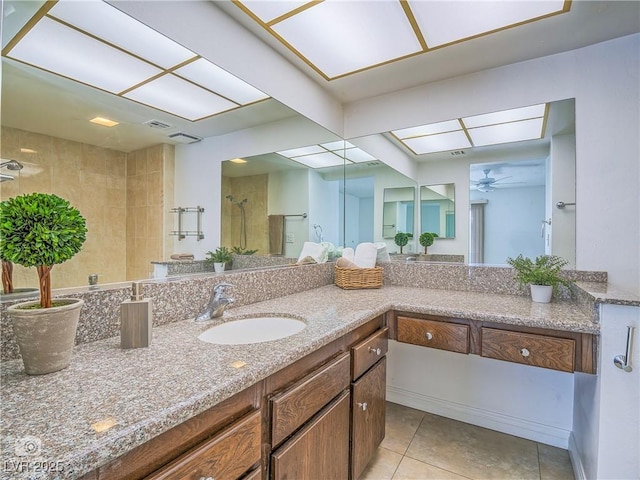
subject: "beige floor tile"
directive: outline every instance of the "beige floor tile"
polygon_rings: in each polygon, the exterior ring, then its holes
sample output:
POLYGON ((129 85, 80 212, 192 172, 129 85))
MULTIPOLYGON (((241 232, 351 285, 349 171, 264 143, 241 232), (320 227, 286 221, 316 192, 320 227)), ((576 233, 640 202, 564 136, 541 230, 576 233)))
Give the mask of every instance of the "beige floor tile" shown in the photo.
POLYGON ((405 456, 402 460, 392 479, 393 480, 464 480, 466 478, 436 467, 405 456))
POLYGON ((385 436, 381 446, 398 453, 404 454, 407 449, 425 414, 424 412, 408 407, 389 402, 386 403, 386 413, 385 436))
POLYGON ((457 474, 476 479, 540 479, 537 444, 531 441, 426 413, 406 453, 407 456, 457 474))
POLYGON ((402 455, 387 449, 380 447, 377 450, 375 455, 360 476, 358 480, 391 480, 399 464, 402 459, 402 455))
POLYGON ((555 447, 542 444, 538 444, 539 459, 540 467, 540 476, 541 480, 573 480, 574 474, 568 451, 555 447))

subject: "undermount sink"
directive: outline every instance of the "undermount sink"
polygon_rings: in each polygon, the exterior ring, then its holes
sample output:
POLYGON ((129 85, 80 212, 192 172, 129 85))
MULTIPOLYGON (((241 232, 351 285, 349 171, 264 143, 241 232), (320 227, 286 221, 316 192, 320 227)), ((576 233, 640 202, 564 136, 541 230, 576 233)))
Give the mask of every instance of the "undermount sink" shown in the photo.
POLYGON ((260 316, 231 321, 217 325, 207 330, 198 336, 199 340, 210 343, 229 345, 248 344, 266 342, 281 339, 295 334, 306 328, 306 323, 300 320, 290 317, 272 316, 260 316))

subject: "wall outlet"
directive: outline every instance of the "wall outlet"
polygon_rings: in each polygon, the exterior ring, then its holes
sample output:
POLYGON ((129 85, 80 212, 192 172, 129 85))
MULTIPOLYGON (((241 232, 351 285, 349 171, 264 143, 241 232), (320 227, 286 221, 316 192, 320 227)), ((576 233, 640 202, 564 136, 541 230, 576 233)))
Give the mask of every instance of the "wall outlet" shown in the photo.
POLYGON ((294 234, 292 233, 286 233, 286 243, 294 243, 294 234))

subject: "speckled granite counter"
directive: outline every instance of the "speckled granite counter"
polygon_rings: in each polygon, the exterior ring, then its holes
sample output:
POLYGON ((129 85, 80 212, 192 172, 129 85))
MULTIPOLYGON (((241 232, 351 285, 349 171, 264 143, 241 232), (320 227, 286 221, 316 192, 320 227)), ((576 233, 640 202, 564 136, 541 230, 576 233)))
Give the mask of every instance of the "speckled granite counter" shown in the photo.
POLYGON ((386 286, 378 290, 345 291, 331 285, 307 291, 231 309, 224 314, 223 321, 255 314, 282 314, 295 316, 307 321, 307 328, 295 336, 267 343, 236 346, 213 345, 196 340, 197 335, 218 322, 196 324, 191 319, 154 328, 152 347, 144 349, 121 351, 118 337, 76 346, 71 366, 63 371, 39 377, 26 377, 20 360, 2 362, 2 478, 75 478, 203 411, 390 309, 442 315, 598 334, 598 326, 589 315, 573 303, 533 304, 527 297, 458 291, 386 286), (36 462, 48 462, 59 471, 35 472, 36 462), (93 428, 97 422, 114 423, 113 427, 98 433, 93 428), (23 456, 25 444, 33 446, 33 455, 23 456), (237 370, 230 364, 239 359, 247 365, 237 370))

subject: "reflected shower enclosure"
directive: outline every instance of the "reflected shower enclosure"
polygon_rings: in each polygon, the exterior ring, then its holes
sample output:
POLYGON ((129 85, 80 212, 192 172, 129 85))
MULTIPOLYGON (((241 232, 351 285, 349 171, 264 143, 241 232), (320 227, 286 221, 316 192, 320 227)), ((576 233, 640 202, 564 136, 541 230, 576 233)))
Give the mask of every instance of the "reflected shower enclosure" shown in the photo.
POLYGON ((247 247, 246 217, 246 215, 244 204, 248 202, 247 197, 240 201, 237 200, 230 194, 225 197, 232 202, 231 203, 239 207, 240 211, 239 243, 238 245, 241 250, 245 250, 247 247))

